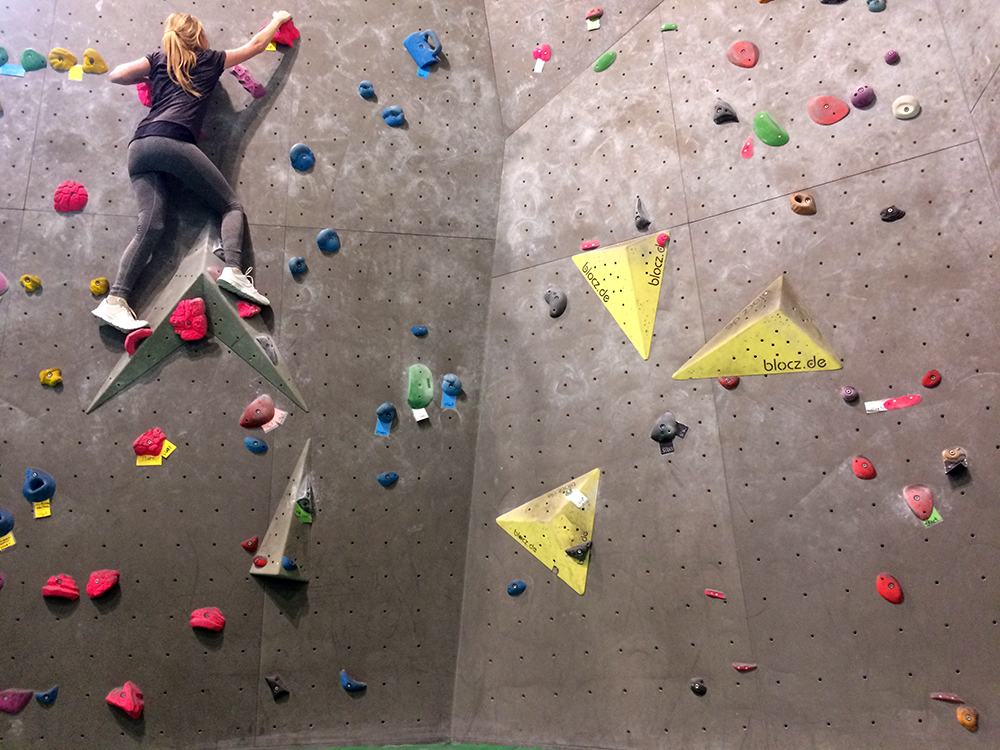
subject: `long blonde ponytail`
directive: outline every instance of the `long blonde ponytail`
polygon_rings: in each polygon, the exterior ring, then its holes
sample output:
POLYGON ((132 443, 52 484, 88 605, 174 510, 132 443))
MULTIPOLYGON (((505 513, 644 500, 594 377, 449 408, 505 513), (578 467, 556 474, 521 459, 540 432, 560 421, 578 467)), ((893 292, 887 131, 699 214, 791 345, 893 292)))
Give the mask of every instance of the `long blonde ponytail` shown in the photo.
POLYGON ((193 86, 190 79, 190 70, 197 61, 196 50, 200 49, 199 41, 203 30, 201 22, 192 15, 180 13, 173 13, 166 19, 163 40, 163 46, 167 61, 168 74, 173 81, 182 87, 185 92, 197 97, 202 96, 193 86))

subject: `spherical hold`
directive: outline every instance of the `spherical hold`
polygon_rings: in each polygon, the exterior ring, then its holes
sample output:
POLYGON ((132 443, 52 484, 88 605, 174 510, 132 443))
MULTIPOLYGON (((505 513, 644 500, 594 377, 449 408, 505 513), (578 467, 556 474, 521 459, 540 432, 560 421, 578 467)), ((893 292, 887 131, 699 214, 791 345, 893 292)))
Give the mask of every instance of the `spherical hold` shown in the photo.
POLYGON ((263 394, 250 403, 244 411, 239 422, 241 427, 248 428, 260 427, 273 419, 275 414, 275 406, 272 397, 267 394, 263 394))
POLYGON ((30 503, 38 503, 52 498, 56 490, 56 483, 53 477, 46 472, 35 468, 28 468, 25 472, 25 478, 22 487, 22 493, 25 499, 30 503))
POLYGON ((549 61, 551 58, 552 52, 550 44, 541 44, 533 50, 533 58, 545 62, 549 61))
POLYGON ((790 207, 793 212, 800 215, 813 215, 817 212, 815 201, 811 194, 804 192, 798 192, 790 195, 790 207))
POLYGON ((931 388, 937 387, 941 381, 941 375, 939 371, 935 370, 931 370, 922 377, 921 382, 924 387, 931 388))
POLYGON ((903 592, 898 582, 893 576, 886 574, 878 574, 876 582, 877 590, 881 596, 891 603, 898 604, 903 601, 903 592))
POLYGON ((38 692, 34 694, 35 699, 42 705, 52 705, 56 701, 58 694, 58 686, 55 686, 46 691, 38 692))
POLYGON ((442 382, 442 389, 444 393, 452 397, 457 397, 462 391, 462 381, 457 375, 450 373, 444 376, 442 382))
POLYGON ((116 570, 105 569, 92 572, 90 576, 85 590, 90 598, 98 598, 106 593, 119 583, 120 576, 120 572, 116 570))
POLYGON ((869 11, 874 12, 883 12, 886 8, 886 0, 867 0, 867 6, 869 11))
POLYGON ((94 296, 99 296, 105 294, 109 291, 109 280, 105 277, 99 277, 94 279, 90 283, 90 290, 94 296))
POLYGON ((847 403, 853 403, 857 401, 859 397, 858 391, 853 386, 846 386, 841 389, 841 398, 847 403))
POLYGON ((386 402, 377 408, 376 413, 379 422, 386 424, 391 424, 396 415, 396 410, 394 406, 391 402, 386 402))
POLYGON ((237 309, 238 313, 241 318, 249 318, 261 312, 261 308, 259 305, 243 300, 237 300, 237 309))
POLYGON ((968 730, 973 732, 977 730, 977 723, 978 713, 976 709, 969 706, 959 706, 956 710, 956 716, 959 723, 968 730))
POLYGON ((98 52, 91 48, 85 49, 82 66, 84 72, 94 74, 101 74, 107 72, 108 68, 106 63, 98 52))
POLYGON ((124 346, 126 351, 130 356, 135 354, 136 350, 143 340, 152 335, 152 329, 147 327, 134 330, 128 333, 125 339, 124 346))
POLYGON ((904 497, 914 514, 922 521, 928 520, 934 511, 933 494, 928 486, 919 484, 905 486, 903 490, 904 497))
POLYGON ((40 372, 39 376, 41 384, 45 386, 55 387, 63 382, 60 368, 49 368, 40 372))
POLYGON ((55 210, 61 212, 72 212, 82 210, 86 205, 88 201, 88 193, 83 185, 74 181, 65 181, 56 188, 54 193, 53 202, 55 210))
POLYGON ((241 542, 241 546, 248 552, 255 552, 257 549, 259 541, 259 537, 254 537, 241 542))
POLYGON ((366 690, 367 686, 365 683, 355 680, 349 677, 346 670, 342 670, 340 676, 342 687, 348 692, 358 692, 366 690))
POLYGON ((757 63, 759 59, 759 50, 756 45, 748 41, 737 41, 731 45, 727 52, 727 59, 733 64, 745 68, 753 68, 757 63))
POLYGON ((290 272, 294 275, 299 275, 304 273, 308 270, 306 262, 304 258, 300 256, 296 256, 289 260, 288 265, 290 272))
POLYGON ((144 707, 143 693, 134 683, 128 681, 122 686, 111 690, 106 697, 106 702, 111 705, 121 709, 131 718, 136 719, 142 714, 144 707))
POLYGON ((215 607, 207 607, 198 609, 192 612, 190 616, 190 626, 193 628, 203 629, 218 632, 224 628, 226 620, 219 609, 215 607))
POLYGON ((390 487, 398 481, 399 475, 395 472, 384 472, 377 475, 377 481, 384 487, 390 487))
POLYGON ((34 71, 46 68, 46 59, 42 54, 31 48, 27 48, 22 52, 21 59, 21 66, 27 71, 34 71))
POLYGON ((411 328, 411 333, 416 337, 424 337, 428 335, 428 330, 427 326, 421 325, 412 325, 411 328))
POLYGON ((247 437, 243 439, 245 447, 251 452, 257 454, 263 454, 267 452, 268 446, 264 440, 256 437, 247 437))
POLYGON ((893 205, 883 209, 880 213, 880 217, 883 222, 891 223, 903 218, 906 212, 893 205))
POLYGON ((853 105, 858 108, 866 108, 870 106, 874 103, 876 98, 874 90, 869 85, 863 85, 851 93, 851 101, 853 105))
POLYGON ((317 244, 320 250, 327 253, 334 253, 340 250, 341 242, 338 233, 332 229, 325 229, 317 234, 317 244))
POLYGON ((8 510, 0 507, 0 538, 1 538, 12 532, 15 526, 15 519, 13 514, 8 510))
POLYGON ((789 142, 789 135, 773 118, 768 112, 760 112, 755 117, 753 125, 755 133, 760 140, 767 145, 774 147, 779 147, 789 142))
POLYGON ((543 299, 549 307, 549 313, 551 318, 558 318, 564 313, 567 305, 567 299, 565 294, 559 290, 550 287, 543 295, 543 299))
POLYGON ((838 122, 849 114, 850 108, 845 102, 833 96, 824 95, 810 99, 807 105, 807 111, 811 119, 819 124, 828 125, 838 122))
POLYGON ((281 567, 285 570, 291 572, 297 570, 298 568, 297 564, 288 556, 282 556, 281 567))
POLYGON ((616 58, 616 52, 612 50, 606 52, 600 56, 593 66, 594 72, 602 72, 611 66, 614 62, 616 58))
POLYGON ((511 596, 518 596, 526 590, 526 585, 525 581, 518 579, 514 579, 508 584, 507 593, 511 596))
POLYGON ((303 143, 296 143, 290 150, 289 154, 292 167, 297 171, 303 172, 313 168, 315 161, 315 157, 311 149, 303 143))
POLYGON ((362 81, 359 85, 359 95, 365 99, 372 99, 375 95, 374 87, 372 83, 368 81, 362 81))
POLYGON ((899 119, 912 119, 918 116, 921 112, 921 108, 917 99, 911 95, 902 95, 893 102, 892 109, 893 115, 899 119))
POLYGON ((263 567, 267 565, 267 558, 260 556, 256 556, 253 560, 253 565, 258 568, 263 567))
POLYGON ((854 472, 857 477, 864 480, 874 479, 877 475, 876 471, 872 462, 864 457, 860 456, 853 459, 852 466, 854 472))
POLYGON ((50 576, 42 591, 43 597, 50 598, 63 598, 69 600, 76 600, 79 596, 79 590, 74 580, 71 576, 64 574, 50 576))
POLYGON ((19 282, 25 289, 29 293, 35 291, 41 287, 41 281, 39 277, 31 274, 26 274, 19 277, 19 282))
POLYGON ((655 241, 657 246, 662 247, 666 247, 670 240, 670 236, 668 232, 663 232, 658 234, 655 241))
POLYGON ((402 108, 396 105, 394 105, 383 109, 382 116, 385 122, 391 127, 398 127, 404 124, 405 117, 402 108))
POLYGON ((48 57, 48 63, 54 70, 67 71, 77 63, 77 58, 70 51, 60 47, 56 47, 51 50, 48 57))
POLYGON ((707 687, 703 678, 693 678, 690 682, 690 689, 695 695, 701 697, 707 694, 707 687))
POLYGON ((740 379, 738 376, 728 376, 726 377, 719 377, 718 381, 722 386, 728 390, 733 390, 739 385, 740 379))
POLYGON ((884 56, 885 62, 890 65, 897 65, 900 61, 900 56, 898 52, 894 50, 889 50, 884 56))

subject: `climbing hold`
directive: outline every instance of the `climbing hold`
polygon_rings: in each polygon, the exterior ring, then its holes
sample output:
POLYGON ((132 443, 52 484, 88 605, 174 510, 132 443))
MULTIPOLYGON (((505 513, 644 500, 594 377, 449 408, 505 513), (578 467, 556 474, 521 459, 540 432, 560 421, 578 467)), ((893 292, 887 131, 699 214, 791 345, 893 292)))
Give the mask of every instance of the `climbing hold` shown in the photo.
POLYGON ((740 379, 738 376, 731 376, 729 377, 719 377, 718 381, 722 386, 728 390, 733 390, 739 385, 740 379))
POLYGON ((262 98, 266 93, 266 89, 264 85, 257 81, 251 73, 241 65, 234 65, 229 71, 240 83, 245 90, 249 92, 254 99, 262 98))
POLYGON ((526 582, 520 579, 514 579, 508 584, 507 593, 511 596, 518 596, 526 590, 526 582))
POLYGON ((442 45, 436 33, 430 29, 425 31, 412 33, 404 39, 404 46, 411 55, 418 67, 418 75, 422 70, 424 78, 430 66, 439 62, 439 56, 442 51, 442 45))
POLYGON ((599 7, 593 7, 587 11, 585 18, 588 20, 595 20, 601 18, 603 15, 603 10, 599 7))
POLYGON ((724 593, 719 591, 710 589, 706 589, 704 593, 708 597, 722 600, 726 600, 724 593))
POLYGON ((757 669, 757 663, 733 663, 732 665, 735 670, 741 672, 748 672, 753 671, 757 669))
POLYGON ((205 304, 203 299, 199 297, 181 300, 169 320, 175 331, 183 341, 194 341, 204 338, 208 330, 208 321, 205 311, 205 304))
POLYGON ((0 540, 12 532, 15 526, 15 520, 13 514, 8 510, 0 507, 0 540))
POLYGON ((261 307, 253 303, 251 303, 245 300, 237 300, 237 309, 238 313, 241 318, 249 318, 261 312, 261 307))
POLYGON ((787 143, 789 139, 788 133, 784 129, 779 126, 769 113, 765 112, 760 112, 755 117, 753 126, 755 134, 764 143, 774 147, 778 147, 787 143))
POLYGON ((894 116, 899 119, 912 119, 918 116, 921 112, 921 108, 917 99, 911 95, 904 95, 899 97, 893 102, 892 109, 894 116))
POLYGON ((304 258, 300 256, 295 256, 288 261, 288 265, 290 272, 294 275, 299 275, 304 273, 308 270, 306 262, 304 258))
POLYGON ((586 241, 581 243, 581 250, 586 251, 591 250, 596 248, 600 246, 600 241, 593 240, 591 241, 586 241))
POLYGON ((38 373, 42 385, 53 387, 62 383, 63 381, 60 368, 49 368, 38 373))
POLYGON ((56 489, 56 484, 54 478, 49 474, 39 469, 29 468, 25 472, 25 479, 22 488, 22 493, 26 500, 31 503, 38 503, 52 498, 56 489))
POLYGON ((602 72, 612 65, 616 58, 616 52, 612 50, 613 51, 608 51, 601 55, 595 63, 593 68, 595 72, 602 72))
POLYGON ((103 569, 103 570, 93 571, 90 575, 86 589, 88 596, 92 599, 100 597, 109 591, 119 583, 120 573, 118 570, 103 569))
POLYGON ((750 135, 741 150, 741 154, 742 158, 747 159, 752 158, 754 151, 754 144, 753 137, 750 135))
POLYGON ((810 117, 819 124, 826 125, 834 124, 846 117, 850 110, 849 105, 834 96, 824 95, 810 99, 807 105, 807 111, 810 117))
POLYGON ((533 58, 545 62, 549 61, 551 58, 552 52, 550 44, 541 44, 533 50, 533 58))
POLYGON ((886 8, 886 0, 867 0, 867 6, 869 11, 874 12, 883 12, 886 8))
POLYGON ((718 98, 713 109, 713 121, 719 125, 730 122, 739 122, 739 119, 735 111, 730 104, 718 98))
POLYGON ((341 670, 340 677, 342 687, 349 692, 358 692, 366 690, 368 684, 354 680, 348 676, 346 670, 341 670))
POLYGON ((7 292, 8 286, 8 282, 6 277, 0 272, 0 296, 7 292))
POLYGON ((222 630, 226 621, 220 610, 215 607, 198 608, 190 614, 190 627, 209 630, 217 632, 222 630))
POLYGON ((60 47, 56 47, 51 50, 48 57, 48 63, 54 70, 67 71, 77 63, 77 58, 69 51, 60 47))
POLYGON ((859 397, 858 391, 853 386, 846 386, 841 389, 841 398, 847 403, 853 403, 857 401, 859 397))
POLYGON ((142 340, 152 335, 152 329, 147 327, 134 330, 127 334, 124 345, 126 351, 130 356, 134 354, 142 340))
POLYGON ((926 521, 931 515, 934 509, 933 499, 933 495, 930 489, 925 485, 909 485, 903 488, 904 497, 916 516, 922 521, 926 521))
POLYGON ((289 691, 285 685, 280 675, 276 673, 264 677, 264 679, 268 687, 273 698, 276 700, 284 696, 289 695, 289 691))
POLYGON ((266 566, 268 561, 266 557, 260 556, 255 556, 253 560, 253 565, 258 568, 262 568, 262 567, 266 566))
POLYGON ((965 702, 958 695, 951 693, 932 692, 929 698, 936 700, 961 704, 965 702))
POLYGON ((798 192, 790 195, 790 207, 793 212, 800 215, 814 215, 817 211, 813 196, 807 192, 798 192))
POLYGON ((29 48, 23 51, 21 57, 21 66, 27 71, 33 71, 42 69, 46 67, 46 61, 42 54, 33 49, 29 48))
POLYGON ((695 695, 700 697, 705 695, 707 692, 707 687, 703 678, 693 678, 690 682, 690 689, 695 695))
POLYGON ((98 52, 92 48, 87 48, 84 53, 82 68, 84 72, 94 74, 101 74, 108 71, 108 67, 106 63, 98 52))
POLYGON ((166 436, 159 427, 155 427, 148 430, 135 439, 133 443, 133 450, 137 456, 158 456, 161 454, 166 436))
POLYGON ((942 452, 945 474, 950 473, 959 467, 968 467, 968 460, 966 448, 959 446, 955 447, 946 449, 942 452))
POLYGON ((31 274, 25 274, 20 277, 19 282, 25 289, 27 292, 31 292, 35 291, 41 287, 41 281, 39 277, 31 274))
POLYGON ((255 437, 248 437, 244 438, 244 446, 251 452, 257 454, 262 454, 267 452, 268 446, 266 442, 259 438, 255 437))
POLYGON ((266 355, 272 364, 276 365, 278 362, 278 355, 277 350, 272 338, 266 335, 260 335, 255 337, 255 341, 260 347, 266 355))
POLYGON ((284 570, 289 571, 294 571, 298 569, 297 565, 291 558, 287 556, 283 556, 281 562, 281 566, 284 570))
POLYGON ((327 253, 334 253, 340 250, 341 244, 338 233, 332 229, 325 229, 317 234, 317 244, 320 250, 327 253))
POLYGON ((592 546, 592 542, 588 540, 584 543, 573 546, 565 550, 566 555, 579 562, 584 562, 587 558, 589 552, 592 546))
POLYGON ((567 303, 567 299, 564 293, 556 289, 550 288, 544 293, 543 298, 545 302, 549 305, 549 313, 551 318, 557 318, 562 315, 566 308, 567 303))
POLYGON ((99 296, 107 293, 109 289, 109 283, 107 277, 99 277, 94 279, 90 283, 90 290, 94 296, 99 296))
POLYGON ((433 382, 430 370, 425 365, 417 364, 410 367, 408 373, 408 405, 413 409, 424 409, 433 399, 433 382))
POLYGON ((636 199, 634 213, 634 222, 636 227, 639 231, 643 231, 647 229, 651 223, 651 222, 639 196, 637 196, 636 199))
POLYGON ((905 216, 905 211, 893 205, 884 209, 880 213, 880 217, 883 222, 891 223, 897 221, 905 216))
POLYGON ((851 94, 851 101, 854 106, 858 108, 866 108, 870 106, 874 103, 876 98, 874 90, 869 85, 863 85, 851 94))
POLYGON ((136 84, 136 92, 139 99, 142 104, 147 107, 151 107, 151 85, 147 82, 141 82, 136 84))
POLYGON ((456 398, 462 391, 462 381, 457 375, 450 373, 444 376, 442 382, 442 389, 445 394, 456 398))
POLYGON ((391 402, 385 402, 376 409, 376 414, 379 422, 388 425, 395 419, 396 414, 396 410, 394 406, 391 402))
POLYGON ((39 703, 43 705, 52 705, 56 701, 58 693, 58 686, 55 686, 46 691, 41 692, 37 692, 33 695, 39 703))
POLYGON ((399 477, 399 475, 395 472, 384 472, 377 475, 378 482, 384 487, 389 487, 396 483, 399 477))
POLYGON ((662 232, 657 235, 655 241, 656 245, 661 248, 665 248, 669 242, 670 238, 669 232, 662 232))
POLYGON ((886 52, 884 58, 886 63, 890 65, 896 65, 900 60, 900 56, 898 52, 899 51, 891 50, 886 52))
POLYGON ((386 123, 391 127, 398 127, 403 125, 405 118, 402 108, 397 105, 394 105, 383 109, 382 116, 386 123))
POLYGON ((82 210, 86 205, 88 201, 88 193, 83 185, 71 180, 67 180, 58 185, 54 193, 53 201, 55 210, 61 212, 73 212, 82 210))
POLYGON ((297 171, 303 172, 313 168, 315 161, 315 157, 311 149, 303 143, 298 143, 292 146, 289 153, 292 167, 297 171))
POLYGON ((0 47, 0 66, 7 64, 9 57, 7 52, 4 47, 0 47))
POLYGON ((941 375, 939 371, 935 370, 931 370, 923 376, 921 382, 924 387, 931 388, 937 387, 941 381, 941 375))
POLYGON ((427 326, 419 325, 412 325, 411 328, 411 333, 416 337, 423 337, 428 334, 428 330, 427 326))
MULTIPOLYGON (((675 31, 679 28, 676 23, 666 23, 661 25, 660 32, 668 31, 675 31)), ((771 0, 762 0, 766 2, 771 0)))
POLYGON ((897 580, 892 576, 888 574, 878 574, 876 584, 879 594, 888 601, 895 604, 901 603, 903 599, 903 592, 897 580))
POLYGON ((820 0, 821 4, 830 4, 830 5, 843 3, 846 0, 820 0))
POLYGON ((280 25, 273 38, 274 42, 287 46, 291 46, 294 41, 300 38, 300 33, 291 19, 284 23, 280 25))
POLYGON ((29 690, 10 688, 0 692, 0 711, 10 714, 18 714, 29 703, 34 694, 33 691, 29 690))
POLYGON ((688 430, 687 426, 678 422, 672 413, 668 411, 663 414, 655 421, 650 434, 651 439, 660 444, 660 449, 661 455, 672 453, 674 451, 673 440, 676 438, 684 438, 688 430))
POLYGON ((731 45, 727 52, 727 59, 735 65, 745 68, 752 68, 757 64, 759 57, 759 50, 756 45, 748 41, 737 41, 731 45))
POLYGON ((265 393, 257 398, 248 405, 240 419, 240 426, 247 428, 259 427, 270 421, 275 416, 275 406, 272 397, 265 393))
POLYGON ((259 537, 256 536, 241 542, 241 546, 248 552, 255 552, 257 549, 259 541, 259 537))
POLYGON ((969 706, 961 706, 956 709, 956 716, 959 723, 968 730, 973 732, 977 730, 977 721, 978 713, 976 709, 969 706))
POLYGON ((877 475, 874 465, 870 460, 862 456, 854 457, 852 464, 853 471, 858 478, 865 480, 874 479, 877 475))
POLYGON ((5 583, 5 578, 3 573, 0 573, 0 590, 2 590, 5 583))
POLYGON ((79 590, 73 578, 64 574, 50 576, 42 590, 43 597, 50 598, 64 598, 70 600, 75 600, 79 598, 79 590))
POLYGON ((372 99, 375 95, 374 87, 372 83, 368 81, 362 81, 359 85, 359 95, 365 99, 372 99))
POLYGON ((129 716, 134 719, 138 718, 142 714, 144 707, 143 693, 132 681, 126 681, 123 686, 111 690, 106 697, 106 702, 111 705, 121 709, 129 716))

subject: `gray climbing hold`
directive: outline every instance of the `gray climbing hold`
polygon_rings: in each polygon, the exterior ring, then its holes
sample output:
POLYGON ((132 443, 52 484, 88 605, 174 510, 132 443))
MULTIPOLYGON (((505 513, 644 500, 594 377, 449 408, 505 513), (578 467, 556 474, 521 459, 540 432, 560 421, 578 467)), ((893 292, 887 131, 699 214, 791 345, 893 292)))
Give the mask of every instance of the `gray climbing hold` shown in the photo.
POLYGON ((278 361, 278 355, 276 347, 270 336, 265 335, 261 335, 254 338, 273 365, 276 365, 278 361))
POLYGON ((566 295, 561 291, 550 287, 544 294, 543 297, 545 301, 549 306, 549 313, 551 318, 558 318, 564 313, 567 303, 566 295))
POLYGON ((886 8, 886 0, 867 0, 867 6, 870 12, 883 12, 886 8))
POLYGON ((668 411, 663 414, 655 421, 650 434, 651 439, 660 444, 661 455, 674 452, 673 441, 676 438, 684 438, 688 430, 687 426, 678 422, 673 414, 668 411))
POLYGON ((718 98, 713 108, 713 121, 718 125, 731 122, 739 122, 738 116, 732 106, 723 100, 718 98))
POLYGON ((289 695, 290 693, 279 674, 276 673, 271 675, 265 676, 265 681, 269 688, 271 694, 274 699, 277 700, 282 697, 289 695))
POLYGON ((639 196, 636 197, 634 216, 635 227, 640 231, 644 231, 650 226, 651 222, 639 196))
POLYGON ((587 542, 571 547, 565 550, 566 554, 573 559, 579 562, 585 561, 592 546, 592 541, 587 541, 587 542))

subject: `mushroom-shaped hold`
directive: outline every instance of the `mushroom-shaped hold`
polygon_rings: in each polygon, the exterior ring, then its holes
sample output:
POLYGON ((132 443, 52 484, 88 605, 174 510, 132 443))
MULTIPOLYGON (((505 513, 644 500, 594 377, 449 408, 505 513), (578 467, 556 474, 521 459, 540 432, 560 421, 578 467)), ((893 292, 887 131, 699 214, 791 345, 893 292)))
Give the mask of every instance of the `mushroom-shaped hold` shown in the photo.
POLYGON ((289 154, 292 167, 297 171, 303 172, 313 168, 315 161, 315 157, 311 149, 303 143, 298 143, 291 147, 289 154))

